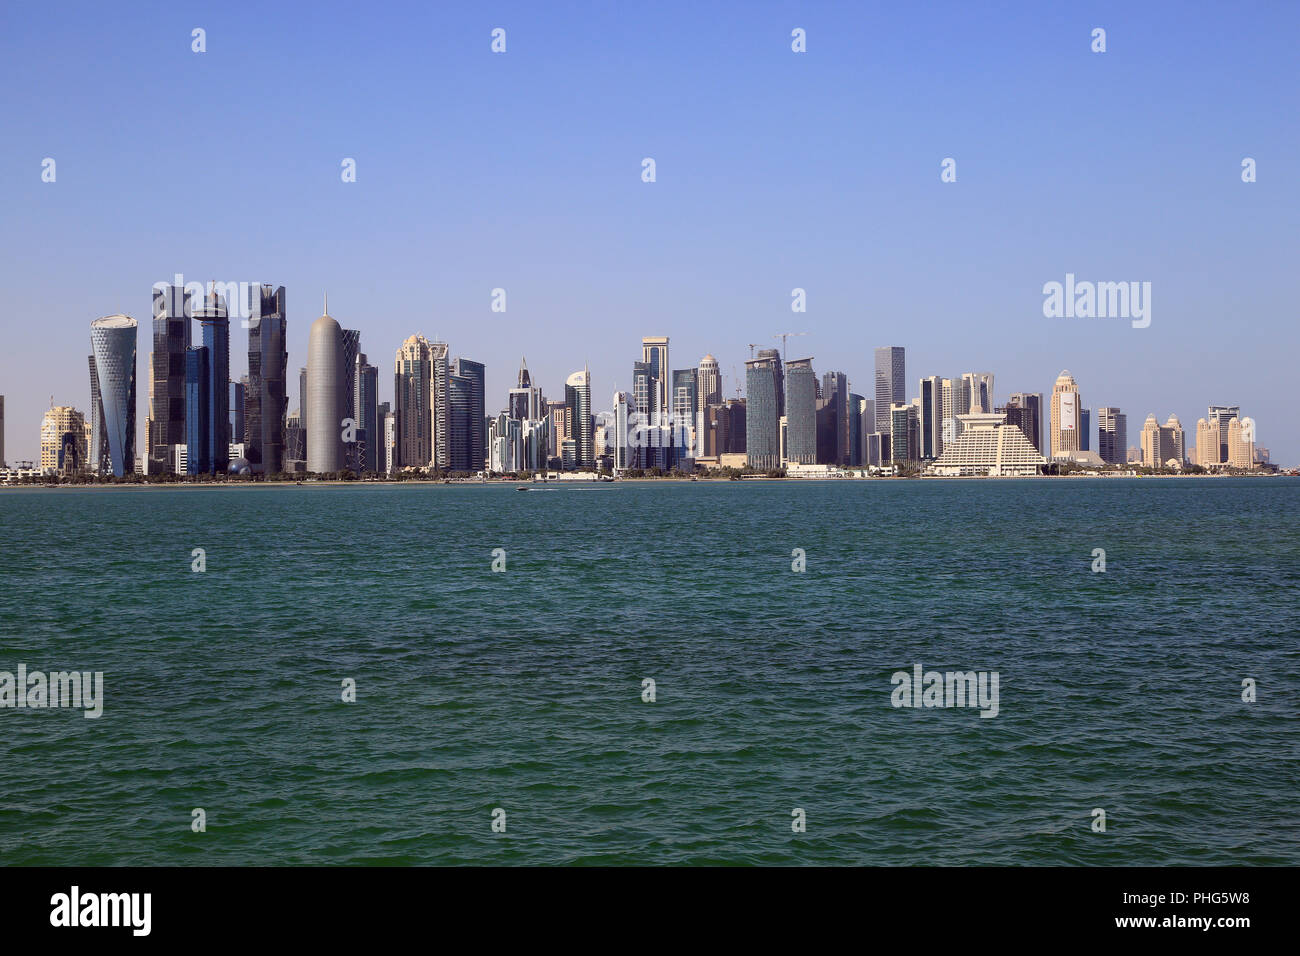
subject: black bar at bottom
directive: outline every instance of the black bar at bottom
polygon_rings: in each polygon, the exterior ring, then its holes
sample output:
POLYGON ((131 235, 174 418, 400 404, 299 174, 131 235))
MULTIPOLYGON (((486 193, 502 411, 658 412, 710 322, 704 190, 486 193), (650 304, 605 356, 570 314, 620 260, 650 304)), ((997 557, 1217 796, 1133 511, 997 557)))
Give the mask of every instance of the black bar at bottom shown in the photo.
POLYGON ((1296 876, 1293 869, 1199 868, 870 868, 848 869, 772 868, 671 869, 665 868, 328 868, 12 868, 0 870, 0 920, 7 943, 30 937, 75 937, 78 944, 118 938, 124 941, 277 941, 370 942, 435 928, 439 937, 456 930, 490 934, 557 932, 569 938, 614 932, 658 947, 670 944, 665 929, 690 925, 703 934, 737 938, 807 932, 809 940, 840 929, 859 939, 931 940, 944 946, 962 941, 1100 937, 1188 941, 1192 936, 1229 945, 1256 929, 1283 929, 1281 910, 1296 876))

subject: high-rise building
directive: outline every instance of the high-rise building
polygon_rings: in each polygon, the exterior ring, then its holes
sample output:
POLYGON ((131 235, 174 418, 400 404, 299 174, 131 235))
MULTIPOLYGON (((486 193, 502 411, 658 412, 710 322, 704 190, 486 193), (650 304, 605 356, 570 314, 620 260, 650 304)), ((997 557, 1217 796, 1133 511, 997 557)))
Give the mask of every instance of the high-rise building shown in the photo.
POLYGON ((108 456, 112 473, 119 477, 134 472, 136 463, 136 368, 137 324, 135 318, 118 314, 94 320, 91 324, 92 353, 95 359, 100 400, 99 409, 108 442, 108 456))
POLYGON ((1045 454, 1043 435, 1043 393, 1012 393, 1008 403, 1008 424, 1018 425, 1022 432, 1040 454, 1045 454), (1017 409, 1013 418, 1012 408, 1017 409))
MULTIPOLYGON (((207 350, 206 366, 209 379, 204 390, 207 402, 204 471, 226 473, 229 465, 230 425, 229 402, 229 323, 227 303, 216 291, 215 286, 205 295, 201 303, 192 307, 193 316, 199 321, 203 345, 207 350)), ((188 467, 191 474, 196 474, 193 449, 189 453, 188 467)), ((188 409, 189 369, 187 365, 187 431, 189 419, 188 409)))
POLYGON ((343 470, 345 463, 342 441, 341 411, 345 408, 346 396, 344 385, 345 375, 343 365, 343 331, 338 322, 328 314, 327 309, 312 325, 309 333, 306 396, 307 422, 307 471, 314 473, 331 473, 343 470))
MULTIPOLYGON (((245 308, 248 315, 248 377, 244 395, 244 428, 245 456, 254 474, 271 474, 283 470, 286 455, 287 377, 288 371, 286 296, 284 287, 261 284, 249 286, 245 308)), ((305 368, 300 376, 300 416, 305 410, 305 368)))
POLYGON ((919 407, 911 403, 894 403, 890 410, 890 462, 896 464, 919 460, 919 407))
POLYGON ((539 420, 544 417, 543 408, 544 401, 541 388, 533 385, 525 360, 521 359, 521 364, 517 381, 517 386, 509 391, 508 398, 507 411, 510 417, 517 420, 539 420))
POLYGON ((1180 468, 1184 462, 1184 437, 1182 427, 1176 416, 1171 415, 1165 426, 1160 426, 1153 413, 1145 420, 1140 439, 1140 445, 1143 464, 1152 467, 1164 467, 1172 461, 1180 468))
POLYGON ((779 425, 782 414, 781 374, 779 357, 761 356, 746 362, 746 446, 747 464, 754 469, 769 470, 780 468, 780 448, 779 425))
POLYGON ((103 413, 95 356, 91 354, 88 359, 91 389, 90 412, 90 419, 87 430, 88 448, 87 467, 93 474, 108 474, 112 472, 108 449, 107 430, 103 413))
POLYGON ((1186 463, 1185 433, 1177 416, 1171 413, 1164 427, 1168 437, 1173 456, 1178 462, 1180 467, 1186 463))
POLYGON ((43 416, 41 427, 41 445, 40 466, 43 473, 74 474, 86 468, 87 450, 86 435, 87 423, 83 414, 73 406, 53 406, 43 416))
POLYGON ((431 432, 431 446, 432 458, 429 464, 434 468, 445 469, 450 468, 450 436, 449 381, 450 369, 448 344, 443 341, 429 342, 430 366, 430 396, 429 401, 431 432))
POLYGON ((4 396, 0 394, 0 468, 7 467, 4 455, 4 396))
POLYGON ((706 354, 700 361, 697 372, 698 392, 698 405, 697 410, 701 413, 710 406, 721 404, 722 398, 720 370, 716 358, 711 354, 706 354))
POLYGON ((848 380, 845 372, 829 371, 822 376, 822 389, 823 400, 829 410, 827 424, 832 431, 832 436, 820 458, 822 462, 842 466, 849 466, 851 459, 851 450, 852 446, 848 380))
POLYGON ((665 336, 643 336, 643 362, 649 366, 650 383, 649 410, 657 425, 666 420, 671 411, 669 351, 669 338, 665 336))
POLYGON ((398 434, 396 413, 390 408, 388 403, 384 403, 382 407, 383 411, 384 457, 384 471, 390 474, 395 471, 398 463, 398 434))
POLYGON ((209 392, 212 384, 210 352, 206 345, 191 346, 186 353, 186 474, 193 475, 212 473, 213 464, 210 454, 211 416, 212 408, 209 392))
POLYGON ((963 374, 962 378, 963 388, 966 393, 966 400, 964 404, 967 410, 962 414, 993 413, 994 403, 994 375, 990 372, 973 372, 963 374))
POLYGON ((1196 424, 1196 463, 1203 467, 1210 467, 1222 464, 1225 460, 1220 454, 1219 431, 1217 423, 1212 423, 1201 417, 1196 424))
POLYGON ((464 425, 466 447, 470 465, 468 469, 473 472, 482 471, 486 465, 485 365, 462 357, 456 360, 453 367, 455 374, 470 381, 469 408, 469 419, 464 425))
POLYGON ((756 359, 765 360, 771 363, 775 373, 775 380, 777 407, 778 416, 785 414, 785 390, 782 354, 779 349, 759 349, 756 354, 756 359))
POLYGON ((1087 408, 1081 408, 1079 413, 1080 427, 1079 435, 1080 447, 1080 451, 1086 452, 1091 450, 1091 410, 1087 408))
POLYGON ((295 410, 286 417, 285 436, 285 449, 282 470, 288 472, 300 470, 305 467, 306 457, 306 438, 300 410, 295 410))
POLYGON ((630 412, 636 414, 643 423, 649 423, 652 419, 652 411, 654 403, 655 386, 651 365, 647 362, 634 362, 632 372, 632 386, 630 412))
POLYGON ((1228 453, 1227 462, 1230 467, 1241 469, 1252 469, 1256 467, 1255 460, 1255 445, 1253 428, 1247 428, 1240 417, 1236 416, 1228 421, 1228 453))
POLYGON ((816 396, 817 384, 811 358, 791 360, 785 364, 786 408, 786 437, 783 463, 812 464, 817 462, 818 456, 817 400, 816 396))
POLYGON ((432 430, 433 367, 431 345, 425 337, 417 334, 406 339, 396 354, 394 384, 394 411, 397 433, 396 463, 400 467, 428 468, 433 461, 432 430))
POLYGON ((905 351, 903 347, 877 347, 874 352, 875 364, 875 398, 876 430, 882 434, 882 456, 887 459, 891 456, 888 443, 892 425, 892 405, 905 403, 905 351))
POLYGON ((191 305, 189 293, 179 286, 160 284, 153 289, 153 339, 150 363, 149 402, 147 446, 150 456, 150 472, 174 472, 174 449, 186 443, 186 406, 185 401, 186 351, 191 345, 191 305))
POLYGON ((248 438, 246 433, 245 410, 245 397, 247 392, 248 376, 243 376, 239 382, 229 381, 230 434, 232 443, 243 443, 247 452, 248 438))
MULTIPOLYGON (((356 393, 357 358, 361 354, 360 330, 345 329, 341 330, 342 351, 340 358, 343 391, 342 404, 339 414, 340 421, 351 418, 354 423, 354 429, 361 429, 361 423, 355 403, 356 393)), ((362 469, 360 458, 363 451, 360 438, 354 430, 351 441, 341 441, 344 468, 358 474, 362 469)), ((341 440, 347 436, 340 429, 341 440)))
MULTIPOLYGON (((571 374, 565 384, 565 399, 575 452, 575 467, 582 468, 594 467, 594 442, 591 406, 591 384, 589 368, 571 374)), ((667 339, 663 338, 663 346, 665 359, 667 354, 667 339)))
POLYGON ((380 406, 378 402, 378 367, 368 363, 366 354, 359 352, 356 357, 353 378, 352 415, 356 423, 355 462, 357 472, 375 473, 381 470, 383 463, 380 428, 380 406))
POLYGON ((1218 448, 1217 463, 1228 463, 1230 458, 1228 443, 1228 430, 1231 420, 1240 417, 1240 406, 1227 406, 1211 405, 1208 409, 1208 422, 1218 430, 1218 448))
POLYGON ((620 470, 629 468, 630 411, 631 407, 630 395, 624 391, 616 391, 612 398, 612 407, 613 413, 610 425, 611 434, 608 434, 606 443, 612 456, 613 469, 620 470))
POLYGON ((1101 407, 1098 412, 1099 441, 1097 450, 1103 462, 1110 464, 1125 464, 1127 445, 1127 417, 1118 407, 1101 407))
POLYGON ((471 378, 452 372, 448 378, 448 450, 449 456, 448 467, 453 473, 474 471, 473 465, 471 432, 474 424, 472 411, 474 383, 471 378))
POLYGON ((1082 450, 1080 442, 1080 412, 1081 408, 1077 383, 1067 369, 1058 376, 1053 388, 1050 411, 1050 454, 1052 458, 1065 457, 1082 450))
POLYGON ((937 375, 920 379, 919 388, 920 403, 918 417, 918 429, 920 437, 919 455, 922 460, 931 460, 939 458, 943 449, 944 396, 943 379, 937 375))

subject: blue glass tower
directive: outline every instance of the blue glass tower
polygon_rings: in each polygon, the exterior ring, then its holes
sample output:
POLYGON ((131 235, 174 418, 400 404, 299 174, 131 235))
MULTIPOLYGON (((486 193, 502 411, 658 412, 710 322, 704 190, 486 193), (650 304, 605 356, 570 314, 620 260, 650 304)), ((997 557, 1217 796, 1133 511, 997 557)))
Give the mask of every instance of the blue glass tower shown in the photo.
POLYGON ((187 348, 185 358, 185 369, 187 473, 191 475, 212 473, 212 462, 209 456, 211 432, 209 417, 211 408, 210 395, 210 383, 209 352, 206 346, 187 348))
MULTIPOLYGON (((229 447, 231 431, 230 415, 229 366, 229 322, 226 303, 214 290, 206 296, 202 307, 194 310, 194 315, 201 323, 203 347, 207 350, 207 380, 205 391, 206 418, 204 444, 204 472, 226 472, 229 464, 229 447)), ((189 429, 189 370, 187 364, 187 434, 189 429)), ((193 452, 189 451, 190 458, 189 473, 194 474, 193 452)))

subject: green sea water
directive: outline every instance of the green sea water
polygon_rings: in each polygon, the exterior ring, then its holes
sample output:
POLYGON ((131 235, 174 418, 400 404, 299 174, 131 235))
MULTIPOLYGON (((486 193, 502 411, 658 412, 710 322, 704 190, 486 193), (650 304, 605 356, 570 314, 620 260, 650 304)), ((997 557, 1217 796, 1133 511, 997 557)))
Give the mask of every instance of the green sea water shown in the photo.
POLYGON ((512 485, 0 490, 0 669, 103 671, 103 716, 93 720, 72 709, 0 709, 0 864, 1300 864, 1300 707, 1300 481, 1285 479, 627 483, 514 490, 512 485), (922 668, 999 673, 999 713, 989 720, 973 708, 894 708, 891 674, 922 668), (1257 701, 1242 701, 1242 680, 1257 681, 1257 701), (1106 810, 1106 833, 1092 830, 1094 808, 1106 810), (356 703, 341 701, 344 680, 356 681, 356 703), (192 831, 193 809, 204 809, 207 832, 192 831), (792 831, 793 810, 805 812, 806 832, 792 831), (1105 549, 1106 571, 1093 572, 1095 548, 1105 549), (803 549, 807 570, 792 571, 793 551, 803 549), (199 547, 207 569, 191 570, 199 547))

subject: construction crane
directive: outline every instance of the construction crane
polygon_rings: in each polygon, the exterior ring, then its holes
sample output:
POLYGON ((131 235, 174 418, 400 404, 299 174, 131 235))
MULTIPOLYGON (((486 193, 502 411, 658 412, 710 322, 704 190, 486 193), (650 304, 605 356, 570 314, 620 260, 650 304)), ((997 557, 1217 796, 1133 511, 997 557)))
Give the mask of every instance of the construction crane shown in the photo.
POLYGON ((781 339, 782 343, 782 352, 783 364, 788 361, 787 344, 786 340, 790 337, 802 336, 809 333, 803 332, 788 332, 776 334, 772 337, 781 339))
POLYGON ((751 353, 751 361, 754 357, 754 349, 763 343, 747 343, 751 353))

